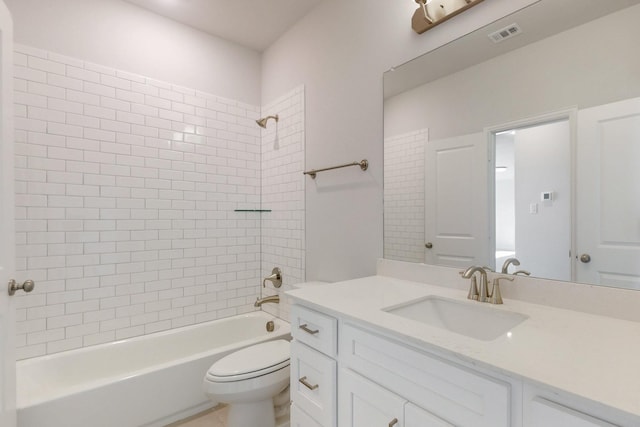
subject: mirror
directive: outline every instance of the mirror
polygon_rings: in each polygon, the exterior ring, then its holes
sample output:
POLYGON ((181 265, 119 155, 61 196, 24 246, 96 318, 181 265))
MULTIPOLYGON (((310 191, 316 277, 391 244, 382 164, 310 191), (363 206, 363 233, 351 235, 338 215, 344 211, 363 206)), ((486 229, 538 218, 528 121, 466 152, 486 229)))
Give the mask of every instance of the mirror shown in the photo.
POLYGON ((636 41, 640 39, 640 0, 565 0, 543 0, 385 73, 384 78, 384 256, 388 259, 452 266, 487 265, 500 271, 507 258, 518 258, 520 266, 510 263, 507 272, 557 279, 640 290, 640 80, 640 61, 636 41))

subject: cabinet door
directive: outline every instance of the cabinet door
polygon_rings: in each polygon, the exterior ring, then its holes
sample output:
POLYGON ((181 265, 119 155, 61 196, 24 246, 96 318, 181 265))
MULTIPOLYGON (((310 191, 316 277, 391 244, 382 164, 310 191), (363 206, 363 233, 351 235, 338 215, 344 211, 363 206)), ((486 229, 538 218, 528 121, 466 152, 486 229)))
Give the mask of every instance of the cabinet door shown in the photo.
POLYGON ((453 425, 426 411, 411 403, 407 403, 405 407, 405 427, 454 427, 453 425))
POLYGON ((291 413, 290 415, 291 419, 290 423, 291 427, 323 427, 314 420, 307 414, 296 405, 295 404, 291 406, 291 413))
POLYGON ((404 427, 404 410, 405 400, 374 383, 348 370, 342 369, 339 374, 339 427, 346 427, 404 427))
POLYGON ((529 422, 525 425, 529 427, 617 427, 612 424, 547 400, 540 397, 536 397, 531 401, 530 406, 529 422))

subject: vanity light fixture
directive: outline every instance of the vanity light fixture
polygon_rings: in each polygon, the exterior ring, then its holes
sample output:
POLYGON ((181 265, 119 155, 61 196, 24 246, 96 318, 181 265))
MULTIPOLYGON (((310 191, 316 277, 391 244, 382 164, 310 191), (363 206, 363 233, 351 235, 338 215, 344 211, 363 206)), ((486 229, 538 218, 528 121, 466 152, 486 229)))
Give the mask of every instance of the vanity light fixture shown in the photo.
POLYGON ((419 5, 418 9, 414 12, 412 19, 412 28, 416 33, 421 34, 434 27, 459 14, 483 1, 484 0, 413 0, 419 5))

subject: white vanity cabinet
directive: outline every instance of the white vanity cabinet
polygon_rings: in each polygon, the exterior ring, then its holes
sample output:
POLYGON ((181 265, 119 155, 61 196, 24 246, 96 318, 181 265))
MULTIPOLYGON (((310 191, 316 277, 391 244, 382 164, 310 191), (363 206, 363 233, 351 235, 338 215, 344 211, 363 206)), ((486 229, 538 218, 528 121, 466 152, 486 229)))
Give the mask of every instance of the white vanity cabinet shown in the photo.
MULTIPOLYGON (((606 408, 596 404, 531 385, 525 384, 523 396, 524 400, 524 427, 633 427, 640 426, 640 422, 637 418, 606 408)), ((638 399, 640 405, 640 395, 638 399)))
POLYGON ((336 414, 337 396, 337 363, 335 359, 337 352, 337 319, 298 305, 293 305, 291 309, 291 331, 293 338, 291 346, 290 387, 292 404, 291 415, 291 425, 302 427, 335 427, 337 423, 336 414))
POLYGON ((303 425, 301 419, 312 419, 314 423, 309 427, 367 427, 377 425, 388 426, 443 427, 455 425, 479 427, 510 427, 510 385, 449 363, 440 359, 347 323, 338 323, 336 318, 299 305, 293 305, 291 315, 292 342, 291 371, 292 425, 303 425))
MULTIPOLYGON (((428 424, 441 426, 452 425, 482 427, 509 427, 513 425, 511 421, 511 384, 467 369, 432 355, 350 324, 344 322, 340 329, 339 354, 340 366, 339 387, 343 387, 344 372, 353 371, 383 387, 431 415, 434 420, 442 419, 439 424, 428 424)), ((339 406, 341 411, 344 402, 341 398, 339 406)))
POLYGON ((400 333, 380 332, 373 324, 344 320, 294 303, 292 307, 291 324, 293 339, 291 361, 291 426, 296 427, 453 427, 640 427, 638 416, 617 411, 607 406, 585 400, 539 384, 535 385, 517 377, 511 377, 488 368, 483 370, 463 361, 454 361, 449 357, 423 350, 419 342, 405 343, 400 333))
POLYGON ((347 369, 341 369, 339 376, 339 425, 355 427, 385 426, 396 427, 454 427, 452 425, 373 382, 347 369))
POLYGON ((341 369, 339 375, 339 426, 359 427, 382 426, 404 427, 404 407, 407 402, 406 400, 349 370, 341 369))

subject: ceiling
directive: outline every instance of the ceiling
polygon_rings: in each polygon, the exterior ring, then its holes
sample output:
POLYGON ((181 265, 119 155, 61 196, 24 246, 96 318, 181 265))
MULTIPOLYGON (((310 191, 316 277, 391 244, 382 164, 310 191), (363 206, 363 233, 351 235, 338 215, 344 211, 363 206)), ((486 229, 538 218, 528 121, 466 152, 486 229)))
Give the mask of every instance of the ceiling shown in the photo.
POLYGON ((228 40, 257 51, 263 51, 268 47, 322 0, 124 0, 130 3, 208 33, 228 40))

